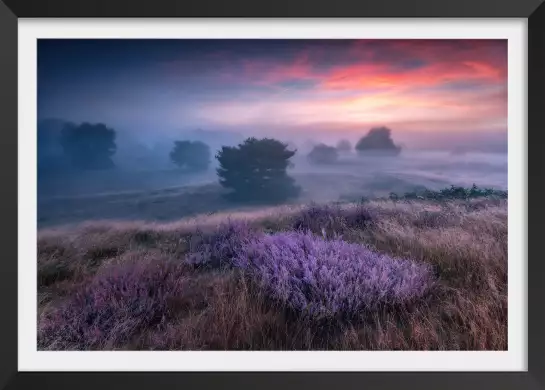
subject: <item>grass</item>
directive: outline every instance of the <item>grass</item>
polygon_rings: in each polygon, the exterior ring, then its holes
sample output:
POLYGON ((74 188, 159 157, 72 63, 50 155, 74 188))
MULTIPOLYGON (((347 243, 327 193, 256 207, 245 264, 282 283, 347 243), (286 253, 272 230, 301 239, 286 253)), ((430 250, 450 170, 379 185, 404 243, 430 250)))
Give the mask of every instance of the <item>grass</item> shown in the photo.
POLYGON ((507 198, 473 191, 473 196, 446 196, 448 192, 429 198, 369 200, 363 203, 330 205, 284 206, 245 212, 198 217, 165 224, 130 222, 93 222, 74 227, 40 230, 38 238, 38 345, 41 350, 176 350, 507 350, 507 198))

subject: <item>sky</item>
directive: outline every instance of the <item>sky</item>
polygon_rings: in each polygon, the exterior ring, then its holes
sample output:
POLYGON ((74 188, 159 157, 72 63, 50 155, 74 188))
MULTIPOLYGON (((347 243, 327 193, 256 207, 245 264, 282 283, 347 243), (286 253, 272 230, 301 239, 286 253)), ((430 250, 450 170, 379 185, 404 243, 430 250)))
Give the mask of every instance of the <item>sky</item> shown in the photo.
POLYGON ((295 134, 309 137, 321 133, 362 133, 374 126, 388 126, 397 134, 469 134, 482 133, 507 136, 507 40, 118 40, 75 40, 38 40, 38 115, 40 119, 60 118, 76 122, 103 122, 112 126, 136 131, 161 132, 198 128, 261 134, 295 134))

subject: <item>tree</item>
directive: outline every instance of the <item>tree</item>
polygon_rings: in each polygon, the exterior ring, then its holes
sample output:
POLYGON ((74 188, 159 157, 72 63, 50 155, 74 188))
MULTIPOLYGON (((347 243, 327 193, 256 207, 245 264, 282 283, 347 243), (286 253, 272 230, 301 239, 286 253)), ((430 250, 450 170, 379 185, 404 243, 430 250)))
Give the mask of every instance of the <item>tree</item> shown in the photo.
POLYGON ((210 147, 201 141, 189 141, 174 141, 174 147, 170 153, 170 160, 180 168, 186 168, 193 171, 204 171, 208 169, 210 162, 210 147))
POLYGON ((97 124, 83 123, 78 126, 73 124, 66 124, 62 130, 61 137, 61 143, 64 153, 71 164, 78 169, 106 169, 113 168, 114 164, 112 158, 116 151, 116 145, 115 140, 116 134, 114 130, 101 123, 97 124))
POLYGON ((339 152, 349 152, 352 150, 352 146, 350 142, 347 140, 343 139, 338 142, 336 147, 339 152))
POLYGON ((338 150, 334 147, 323 144, 320 144, 315 146, 307 156, 309 160, 313 163, 318 164, 331 164, 335 162, 338 158, 338 150))
POLYGON ((359 140, 355 147, 356 150, 361 154, 366 154, 370 152, 378 152, 388 154, 399 154, 401 148, 393 143, 391 136, 391 130, 386 127, 377 127, 371 129, 367 134, 359 140))
POLYGON ((287 174, 287 169, 291 164, 289 159, 295 155, 296 150, 289 150, 287 145, 279 141, 267 138, 263 139, 249 138, 236 147, 223 146, 216 156, 220 166, 217 170, 220 183, 223 187, 232 190, 228 197, 238 200, 273 201, 283 201, 299 195, 300 188, 295 185, 294 179, 287 174))

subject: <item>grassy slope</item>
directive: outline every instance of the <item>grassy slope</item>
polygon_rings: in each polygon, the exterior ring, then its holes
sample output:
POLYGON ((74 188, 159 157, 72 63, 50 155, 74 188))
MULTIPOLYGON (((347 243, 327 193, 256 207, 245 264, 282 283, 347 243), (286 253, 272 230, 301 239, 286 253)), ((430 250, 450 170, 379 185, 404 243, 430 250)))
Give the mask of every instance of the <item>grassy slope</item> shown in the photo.
POLYGON ((39 231, 38 254, 39 349, 48 349, 366 349, 371 350, 414 349, 507 349, 507 199, 487 199, 430 201, 418 199, 407 201, 382 200, 342 206, 348 212, 342 215, 328 212, 310 213, 300 206, 288 206, 231 214, 230 218, 247 220, 267 231, 289 230, 298 227, 308 228, 319 234, 341 233, 345 240, 369 245, 379 251, 433 264, 439 282, 426 298, 404 308, 384 307, 349 321, 316 322, 301 317, 272 302, 237 272, 232 270, 197 269, 180 265, 180 260, 190 251, 197 227, 206 235, 228 216, 219 214, 188 219, 166 224, 127 222, 90 223, 75 229, 52 229, 39 231), (70 296, 121 264, 163 262, 170 260, 176 265, 176 292, 144 326, 114 326, 112 331, 89 340, 84 338, 70 339, 44 334, 49 314, 61 309, 70 296), (359 224, 357 216, 363 213, 371 218, 371 223, 359 224))

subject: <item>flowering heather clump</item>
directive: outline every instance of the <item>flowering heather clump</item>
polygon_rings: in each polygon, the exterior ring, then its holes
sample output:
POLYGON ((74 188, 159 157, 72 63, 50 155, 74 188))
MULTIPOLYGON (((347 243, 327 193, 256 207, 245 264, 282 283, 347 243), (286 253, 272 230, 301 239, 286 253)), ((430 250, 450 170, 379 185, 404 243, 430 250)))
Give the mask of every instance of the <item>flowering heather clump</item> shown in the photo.
POLYGON ((38 332, 38 344, 50 349, 107 349, 118 348, 124 345, 139 331, 159 323, 169 314, 169 305, 173 299, 180 295, 184 281, 184 267, 167 259, 154 259, 153 260, 107 267, 83 289, 77 292, 62 305, 42 317, 38 332))
POLYGON ((203 234, 198 234, 192 237, 191 242, 190 254, 187 255, 186 261, 193 265, 202 266, 219 267, 231 264, 228 262, 234 257, 245 241, 257 234, 246 221, 235 220, 221 224, 213 234, 207 236, 203 234))
POLYGON ((313 205, 301 211, 296 217, 293 224, 293 229, 304 231, 311 230, 313 233, 320 234, 323 230, 330 234, 342 232, 346 229, 346 221, 342 214, 342 210, 338 206, 324 205, 313 205))
POLYGON ((363 246, 339 240, 324 240, 309 233, 297 232, 290 232, 266 236, 250 240, 244 245, 233 260, 236 266, 246 269, 259 285, 267 291, 273 298, 283 302, 289 307, 317 318, 332 317, 338 315, 354 315, 362 309, 372 309, 382 304, 402 304, 424 295, 432 283, 432 272, 428 265, 418 264, 409 260, 397 259, 374 252, 363 246))
POLYGON ((364 229, 373 219, 372 214, 363 206, 354 207, 347 209, 343 209, 337 205, 313 205, 301 211, 295 218, 292 226, 294 230, 301 231, 310 231, 316 234, 325 235, 328 237, 333 237, 343 234, 352 229, 364 229))

